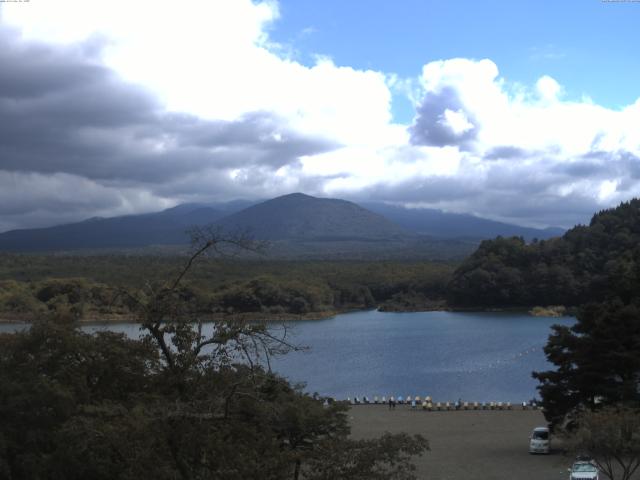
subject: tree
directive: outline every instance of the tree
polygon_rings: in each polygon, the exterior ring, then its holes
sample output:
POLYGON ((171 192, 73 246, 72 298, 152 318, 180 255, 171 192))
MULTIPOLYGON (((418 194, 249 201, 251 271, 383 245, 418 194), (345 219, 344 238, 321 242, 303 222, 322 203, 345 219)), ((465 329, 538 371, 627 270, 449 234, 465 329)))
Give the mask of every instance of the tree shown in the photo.
MULTIPOLYGON (((159 371, 157 350, 147 342, 130 340, 122 335, 109 332, 100 332, 93 336, 80 332, 70 318, 58 317, 34 323, 29 330, 9 335, 0 335, 0 458, 0 471, 8 472, 3 478, 16 479, 65 478, 110 478, 98 473, 104 462, 112 459, 118 450, 126 448, 127 435, 117 436, 118 426, 134 416, 136 406, 153 397, 153 374, 159 371), (104 447, 99 455, 107 460, 86 464, 86 458, 78 459, 87 475, 81 475, 79 469, 74 476, 62 474, 72 463, 72 457, 62 451, 80 453, 92 437, 102 440, 104 447), (69 436, 75 436, 77 441, 69 443, 69 436), (98 423, 102 427, 94 434, 98 423)), ((123 462, 114 460, 113 468, 123 462)))
POLYGON ((327 406, 270 371, 268 357, 296 347, 287 342, 285 329, 279 336, 259 323, 230 318, 205 325, 197 300, 181 283, 196 261, 210 251, 225 248, 255 248, 255 244, 240 236, 227 237, 213 231, 196 232, 197 248, 171 283, 147 286, 144 295, 120 291, 137 310, 144 336, 138 341, 108 331, 91 335, 80 330, 74 316, 57 312, 22 332, 0 335, 0 478, 13 480, 148 479, 168 480, 313 478, 313 472, 337 468, 341 478, 379 478, 381 470, 390 473, 386 478, 411 479, 410 456, 426 451, 427 443, 421 436, 392 435, 360 443, 348 438, 347 406, 339 403, 327 406), (360 461, 352 463, 356 459, 376 459, 370 463, 360 461), (355 456, 344 456, 344 451, 353 451, 355 456))
POLYGON ((506 239, 500 237, 482 242, 478 249, 457 268, 449 285, 449 299, 454 305, 471 306, 512 306, 553 305, 578 306, 590 301, 603 301, 616 296, 626 303, 630 303, 640 287, 640 199, 634 199, 613 209, 603 211, 594 215, 589 226, 577 226, 568 231, 561 237, 529 244, 517 238, 506 239))
POLYGON ((567 445, 575 452, 588 454, 594 461, 600 470, 611 480, 618 478, 622 480, 629 480, 640 466, 640 412, 636 409, 622 407, 610 406, 597 411, 585 411, 578 418, 579 427, 567 435, 567 445))
POLYGON ((326 480, 341 479, 364 480, 384 480, 388 479, 409 480, 414 478, 415 467, 410 461, 412 455, 419 455, 430 448, 427 440, 421 437, 412 437, 406 434, 393 435, 386 432, 381 438, 377 439, 353 441, 342 438, 330 442, 326 441, 320 443, 309 463, 308 471, 304 477, 309 480, 326 480))
POLYGON ((533 376, 541 382, 538 388, 541 395, 546 417, 553 425, 557 425, 584 409, 593 409, 600 405, 640 405, 640 310, 636 304, 625 305, 617 299, 601 304, 588 304, 580 310, 577 323, 573 327, 555 326, 544 351, 548 359, 558 369, 544 372, 534 372, 533 376))

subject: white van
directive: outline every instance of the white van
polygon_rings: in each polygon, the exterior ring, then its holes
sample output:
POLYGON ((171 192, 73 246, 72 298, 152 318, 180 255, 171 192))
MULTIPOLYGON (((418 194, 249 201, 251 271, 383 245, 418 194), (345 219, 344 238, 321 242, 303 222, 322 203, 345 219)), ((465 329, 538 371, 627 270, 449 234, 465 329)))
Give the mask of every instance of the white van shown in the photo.
POLYGON ((529 453, 537 453, 548 454, 550 451, 550 433, 548 427, 535 427, 530 436, 529 453))

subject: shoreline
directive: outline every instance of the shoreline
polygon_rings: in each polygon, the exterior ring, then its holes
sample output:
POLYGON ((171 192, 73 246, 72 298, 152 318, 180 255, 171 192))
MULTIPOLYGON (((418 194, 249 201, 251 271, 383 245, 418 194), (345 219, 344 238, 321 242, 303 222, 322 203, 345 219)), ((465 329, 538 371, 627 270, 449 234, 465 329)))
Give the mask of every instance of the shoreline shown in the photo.
MULTIPOLYGON (((301 315, 297 314, 272 314, 260 312, 253 312, 237 314, 210 314, 200 316, 204 323, 208 323, 220 320, 226 320, 235 318, 253 322, 261 322, 270 323, 294 321, 315 320, 322 320, 342 314, 361 311, 368 311, 372 309, 348 309, 348 310, 321 312, 313 312, 301 315)), ((104 314, 104 316, 93 315, 84 317, 77 320, 81 325, 100 324, 138 323, 136 315, 130 314, 117 315, 115 314, 104 314)), ((0 312, 0 324, 31 324, 39 318, 35 315, 22 315, 4 316, 0 312)))
MULTIPOLYGON (((254 322, 274 323, 279 322, 324 320, 347 313, 374 311, 392 313, 450 312, 472 313, 476 312, 497 313, 526 313, 533 317, 554 317, 558 318, 573 316, 573 307, 563 308, 563 314, 538 314, 534 312, 549 313, 554 313, 554 307, 494 307, 490 308, 472 307, 460 307, 441 305, 423 308, 416 307, 398 308, 384 308, 384 304, 373 308, 354 308, 298 314, 286 313, 271 314, 267 312, 251 312, 232 314, 207 314, 200 317, 206 323, 234 318, 254 322)), ((92 314, 77 320, 81 324, 105 324, 138 323, 134 314, 106 314, 100 315, 92 314)), ((0 313, 0 324, 26 324, 33 323, 39 317, 35 315, 23 314, 10 314, 0 313)))

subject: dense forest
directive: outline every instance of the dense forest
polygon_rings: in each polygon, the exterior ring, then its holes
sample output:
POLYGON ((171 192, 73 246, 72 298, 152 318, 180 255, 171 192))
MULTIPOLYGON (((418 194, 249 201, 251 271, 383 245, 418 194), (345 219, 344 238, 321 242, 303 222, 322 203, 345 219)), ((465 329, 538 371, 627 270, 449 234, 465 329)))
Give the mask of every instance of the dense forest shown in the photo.
MULTIPOLYGON (((415 262, 311 262, 257 261, 226 259, 204 259, 193 268, 182 287, 184 296, 197 306, 202 314, 217 316, 245 314, 259 315, 263 318, 311 317, 328 316, 337 312, 378 307, 388 310, 409 310, 437 308, 443 306, 447 284, 455 266, 447 263, 415 262)), ((48 312, 69 312, 77 318, 87 320, 125 319, 133 315, 133 305, 121 291, 134 289, 141 296, 149 296, 158 282, 175 274, 184 262, 184 257, 114 256, 48 256, 7 254, 0 256, 0 317, 6 320, 28 320, 48 312)))
POLYGON ((578 306, 590 301, 598 301, 615 297, 627 304, 640 287, 640 200, 634 199, 615 208, 602 211, 594 215, 588 226, 577 226, 561 237, 548 240, 526 243, 522 238, 514 237, 483 241, 478 250, 457 269, 449 286, 449 302, 454 305, 473 307, 555 305, 578 306))

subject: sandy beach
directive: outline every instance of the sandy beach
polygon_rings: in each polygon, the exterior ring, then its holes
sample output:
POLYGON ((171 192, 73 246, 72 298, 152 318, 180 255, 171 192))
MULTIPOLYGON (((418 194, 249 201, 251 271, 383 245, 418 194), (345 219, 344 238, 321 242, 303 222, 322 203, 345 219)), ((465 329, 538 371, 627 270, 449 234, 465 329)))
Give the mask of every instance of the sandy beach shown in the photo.
POLYGON ((541 411, 515 409, 508 411, 447 411, 429 412, 411 409, 409 405, 399 405, 391 412, 386 405, 356 405, 349 411, 353 438, 366 438, 380 435, 386 431, 393 433, 406 432, 410 434, 420 433, 429 440, 431 451, 416 459, 418 478, 433 480, 484 480, 517 478, 523 480, 568 479, 567 468, 572 464, 572 457, 562 453, 560 441, 552 437, 552 453, 548 455, 532 455, 528 453, 528 437, 534 427, 547 425, 541 411))

